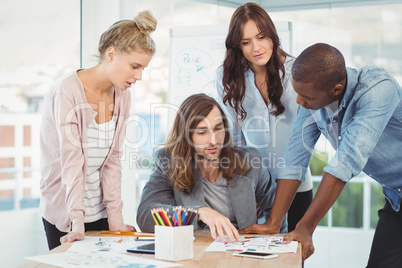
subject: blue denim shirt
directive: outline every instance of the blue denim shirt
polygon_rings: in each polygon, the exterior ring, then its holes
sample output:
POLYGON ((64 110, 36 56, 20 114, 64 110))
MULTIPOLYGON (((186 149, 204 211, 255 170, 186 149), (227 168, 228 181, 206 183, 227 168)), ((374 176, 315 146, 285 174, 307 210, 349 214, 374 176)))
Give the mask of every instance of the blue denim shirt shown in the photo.
POLYGON ((343 181, 347 182, 362 171, 382 185, 383 192, 395 211, 399 211, 402 194, 402 88, 392 76, 383 69, 373 66, 367 66, 359 70, 347 68, 347 84, 344 96, 337 110, 333 112, 327 107, 317 110, 309 110, 302 107, 299 112, 288 148, 285 154, 285 167, 279 171, 278 177, 284 179, 303 180, 315 145, 321 133, 329 140, 336 153, 324 170, 343 181))

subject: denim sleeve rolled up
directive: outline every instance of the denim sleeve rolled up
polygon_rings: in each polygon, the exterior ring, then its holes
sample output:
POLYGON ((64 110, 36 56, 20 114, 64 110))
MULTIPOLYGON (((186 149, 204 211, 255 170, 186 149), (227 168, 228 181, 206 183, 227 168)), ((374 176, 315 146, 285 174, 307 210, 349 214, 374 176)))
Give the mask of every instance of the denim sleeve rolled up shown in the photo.
POLYGON ((301 108, 285 157, 285 165, 280 172, 280 178, 285 179, 300 180, 308 165, 315 145, 321 133, 329 140, 336 153, 323 170, 343 181, 348 182, 362 171, 382 185, 384 194, 390 202, 395 210, 399 210, 402 185, 402 166, 400 162, 402 155, 402 89, 395 79, 388 73, 384 69, 372 66, 368 66, 358 70, 347 67, 347 84, 344 97, 337 110, 333 112, 327 107, 317 110, 308 110, 301 108))
MULTIPOLYGON (((368 162, 370 157, 376 159, 379 153, 385 155, 394 145, 389 143, 388 139, 382 139, 382 143, 378 143, 382 135, 387 136, 387 132, 384 132, 394 112, 400 101, 395 83, 384 74, 379 74, 374 76, 376 81, 371 80, 372 84, 368 83, 360 84, 356 89, 356 101, 349 104, 348 110, 351 110, 351 114, 346 118, 346 113, 342 125, 341 132, 338 138, 338 145, 337 152, 324 171, 329 173, 342 180, 347 182, 354 176, 358 175, 364 168, 368 162), (373 150, 378 146, 376 153, 373 150), (366 89, 371 86, 371 90, 366 89)), ((380 158, 376 161, 369 164, 367 168, 377 163, 374 162, 383 162, 380 158)), ((381 169, 388 168, 385 162, 383 166, 377 166, 381 169)))

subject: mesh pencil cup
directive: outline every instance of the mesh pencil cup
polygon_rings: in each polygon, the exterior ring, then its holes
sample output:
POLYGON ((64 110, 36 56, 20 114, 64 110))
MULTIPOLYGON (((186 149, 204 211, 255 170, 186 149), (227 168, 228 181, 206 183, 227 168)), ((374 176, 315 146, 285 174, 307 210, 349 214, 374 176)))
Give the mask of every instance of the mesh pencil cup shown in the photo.
POLYGON ((182 260, 189 259, 193 258, 193 243, 194 227, 193 225, 179 226, 175 227, 155 225, 155 258, 163 260, 176 261, 182 260))

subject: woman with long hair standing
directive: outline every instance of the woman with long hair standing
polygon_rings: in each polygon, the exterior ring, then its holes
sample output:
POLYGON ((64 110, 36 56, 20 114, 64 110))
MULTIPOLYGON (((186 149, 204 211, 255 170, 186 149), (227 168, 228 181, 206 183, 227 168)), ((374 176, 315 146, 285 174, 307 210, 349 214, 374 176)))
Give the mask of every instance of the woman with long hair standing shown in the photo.
MULTIPOLYGON (((218 100, 229 120, 235 146, 253 146, 259 150, 263 159, 263 164, 269 171, 274 181, 277 179, 277 170, 285 164, 283 158, 289 140, 291 135, 298 108, 296 101, 297 93, 293 90, 290 79, 290 72, 294 59, 280 48, 280 41, 274 24, 265 10, 260 6, 254 3, 247 3, 236 9, 231 19, 228 34, 225 41, 226 49, 226 55, 222 66, 217 70, 216 85, 218 100)), ((288 212, 288 228, 290 232, 305 213, 312 199, 312 187, 311 176, 308 172, 304 182, 300 186, 293 202, 288 212)), ((275 218, 274 209, 272 215, 263 226, 252 226, 243 230, 244 232, 255 231, 270 233, 278 233, 282 219, 275 218)))
POLYGON ((102 34, 99 44, 99 63, 91 68, 75 70, 58 79, 46 96, 41 127, 41 195, 40 210, 50 250, 61 243, 84 239, 84 232, 90 230, 135 231, 133 226, 124 224, 122 214, 121 185, 121 170, 120 157, 122 153, 122 146, 125 136, 125 125, 129 116, 130 106, 130 94, 127 89, 141 79, 143 70, 149 63, 155 52, 155 44, 149 34, 156 29, 156 20, 149 11, 140 12, 133 20, 118 21, 102 34))

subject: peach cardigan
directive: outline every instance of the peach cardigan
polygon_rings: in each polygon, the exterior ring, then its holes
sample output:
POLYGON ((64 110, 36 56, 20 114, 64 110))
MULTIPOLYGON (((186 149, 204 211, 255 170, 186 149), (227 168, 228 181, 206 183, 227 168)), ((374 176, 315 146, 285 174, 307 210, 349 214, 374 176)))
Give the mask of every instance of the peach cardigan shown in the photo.
MULTIPOLYGON (((97 114, 87 102, 83 87, 76 71, 59 78, 45 97, 40 133, 41 159, 41 181, 40 186, 41 192, 40 211, 44 219, 53 224, 62 232, 74 231, 80 233, 84 233, 84 220, 85 206, 83 201, 87 164, 86 127, 93 120, 97 114)), ((125 126, 128 119, 131 102, 129 90, 124 91, 115 88, 115 104, 114 113, 116 120, 116 129, 111 148, 100 170, 100 181, 110 230, 117 230, 123 228, 121 192, 121 167, 120 158, 122 154, 122 146, 125 136, 125 126)))

